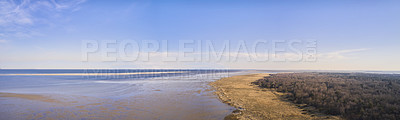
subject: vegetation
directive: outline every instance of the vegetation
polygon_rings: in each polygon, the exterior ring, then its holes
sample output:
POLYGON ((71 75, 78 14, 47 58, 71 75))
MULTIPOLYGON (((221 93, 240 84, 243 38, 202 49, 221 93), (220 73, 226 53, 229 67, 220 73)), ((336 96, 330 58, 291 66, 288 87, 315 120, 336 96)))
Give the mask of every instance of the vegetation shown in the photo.
POLYGON ((400 119, 400 74, 377 74, 355 73, 283 73, 281 74, 274 74, 268 77, 266 77, 255 82, 259 86, 268 88, 272 88, 279 92, 283 92, 288 93, 288 98, 296 103, 305 104, 316 107, 320 111, 327 114, 335 115, 339 115, 347 119, 400 119))

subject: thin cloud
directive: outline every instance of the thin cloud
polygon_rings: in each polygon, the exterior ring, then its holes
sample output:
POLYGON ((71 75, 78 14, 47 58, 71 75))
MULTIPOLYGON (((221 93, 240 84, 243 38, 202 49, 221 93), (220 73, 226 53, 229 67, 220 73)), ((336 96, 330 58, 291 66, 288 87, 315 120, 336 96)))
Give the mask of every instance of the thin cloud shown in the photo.
POLYGON ((55 14, 61 11, 74 11, 80 7, 78 6, 86 0, 74 0, 62 2, 51 0, 37 1, 23 0, 19 2, 11 0, 6 0, 4 1, 0 1, 0 16, 0 32, 4 34, 10 34, 13 36, 19 37, 19 34, 29 34, 21 36, 23 37, 30 36, 32 32, 36 34, 35 30, 30 28, 40 22, 40 25, 47 24, 51 24, 51 21, 48 20, 48 18, 42 16, 40 17, 34 16, 37 14, 45 14, 49 18, 55 14))
POLYGON ((359 49, 353 49, 341 50, 327 53, 323 53, 319 56, 323 59, 328 59, 333 60, 344 59, 351 58, 347 56, 346 55, 346 54, 358 52, 369 50, 368 48, 361 48, 359 49))
POLYGON ((61 9, 67 9, 74 8, 78 7, 79 4, 86 2, 86 0, 74 0, 62 2, 58 2, 54 0, 51 0, 51 2, 55 7, 55 8, 60 10, 61 9))
POLYGON ((0 39, 0 43, 7 43, 9 41, 5 40, 0 39))

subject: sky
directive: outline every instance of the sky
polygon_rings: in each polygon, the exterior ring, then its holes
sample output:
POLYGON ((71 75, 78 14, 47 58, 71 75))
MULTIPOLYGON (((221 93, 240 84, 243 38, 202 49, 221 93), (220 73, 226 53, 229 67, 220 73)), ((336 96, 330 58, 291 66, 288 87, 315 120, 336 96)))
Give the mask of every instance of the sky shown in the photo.
MULTIPOLYGON (((60 68, 131 68, 135 69, 150 68, 219 68, 242 69, 262 69, 283 70, 287 69, 316 70, 400 70, 400 46, 400 1, 396 0, 306 0, 302 1, 294 0, 283 1, 275 0, 252 1, 238 0, 210 0, 194 1, 173 0, 169 1, 135 0, 130 1, 122 0, 67 0, 63 1, 53 0, 0 0, 0 68, 6 69, 51 68, 55 69, 60 68), (233 52, 243 40, 251 50, 251 45, 260 40, 267 41, 269 45, 259 48, 273 51, 271 44, 275 41, 283 41, 285 45, 291 41, 302 41, 297 49, 305 54, 307 46, 304 41, 311 40, 316 41, 316 61, 308 61, 304 59, 297 61, 261 61, 247 60, 242 57, 252 53, 240 50, 239 60, 235 61, 178 61, 164 61, 159 59, 166 50, 172 55, 179 54, 182 40, 195 41, 187 47, 202 45, 199 50, 195 48, 194 54, 203 55, 206 41, 212 42, 216 49, 221 49, 225 41, 229 41, 233 52), (89 40, 102 44, 108 40, 118 41, 113 47, 120 49, 117 44, 125 40, 139 42, 139 47, 143 48, 143 41, 150 40, 161 44, 163 40, 168 40, 167 49, 159 49, 150 54, 150 61, 104 61, 101 57, 103 49, 99 49, 98 52, 90 53, 88 61, 82 61, 82 43, 89 40)), ((270 57, 274 55, 291 56, 293 52, 282 53, 267 53, 270 57)), ((118 56, 111 52, 110 56, 118 56)), ((133 48, 123 49, 128 51, 133 48)))

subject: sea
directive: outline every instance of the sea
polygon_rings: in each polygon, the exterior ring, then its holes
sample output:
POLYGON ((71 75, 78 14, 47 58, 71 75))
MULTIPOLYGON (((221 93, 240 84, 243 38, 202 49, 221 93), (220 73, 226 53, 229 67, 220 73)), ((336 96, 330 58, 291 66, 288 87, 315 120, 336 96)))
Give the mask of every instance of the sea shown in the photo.
MULTIPOLYGON (((236 109, 223 103, 213 94, 214 90, 209 83, 224 77, 254 73, 255 71, 244 70, 184 69, 0 69, 0 119, 222 119, 236 109)), ((266 71, 256 71, 261 73, 266 71)))

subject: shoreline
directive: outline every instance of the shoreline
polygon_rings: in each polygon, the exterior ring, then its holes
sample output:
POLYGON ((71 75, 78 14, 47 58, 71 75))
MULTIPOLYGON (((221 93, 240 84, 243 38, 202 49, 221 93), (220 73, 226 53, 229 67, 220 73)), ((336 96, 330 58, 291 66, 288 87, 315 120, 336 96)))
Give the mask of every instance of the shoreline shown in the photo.
POLYGON ((340 119, 339 117, 327 115, 316 113, 310 113, 305 109, 301 109, 295 104, 285 100, 281 99, 281 93, 275 92, 274 90, 265 88, 261 88, 251 83, 255 81, 269 75, 269 73, 261 73, 257 74, 240 75, 224 78, 218 80, 210 83, 210 84, 215 90, 214 95, 215 93, 223 103, 227 104, 236 108, 231 114, 224 118, 229 120, 234 119, 294 119, 298 120, 319 119, 340 119))
POLYGON ((43 74, 37 73, 17 74, 0 74, 0 76, 100 76, 98 75, 103 76, 120 75, 133 75, 150 74, 166 74, 181 73, 185 73, 183 72, 134 72, 132 73, 51 73, 43 74))
MULTIPOLYGON (((63 76, 54 78, 55 80, 49 82, 61 84, 60 85, 52 85, 42 86, 35 88, 27 86, 26 89, 31 89, 30 91, 22 89, 3 89, 0 93, 0 105, 4 107, 0 111, 0 119, 183 119, 214 119, 219 120, 230 114, 234 108, 221 102, 214 96, 212 86, 208 85, 210 81, 215 81, 215 76, 218 79, 229 75, 217 75, 210 73, 204 74, 195 74, 189 77, 174 76, 168 79, 156 79, 141 83, 116 83, 80 83, 79 79, 71 79, 72 81, 58 81, 58 79, 70 79, 63 76), (53 92, 50 90, 66 90, 67 92, 53 92), (68 92, 71 91, 81 91, 80 93, 68 92), (62 84, 63 83, 77 83, 75 84, 62 84), (50 88, 58 88, 56 89, 48 89, 50 88), (19 91, 15 93, 12 91, 19 91)), ((124 82, 123 80, 113 79, 109 79, 109 81, 124 82)), ((34 83, 36 79, 21 79, 34 83)), ((4 79, 13 82, 18 82, 11 79, 4 79)), ((54 79, 50 78, 47 81, 54 79)), ((23 83, 28 85, 28 82, 23 83)))

